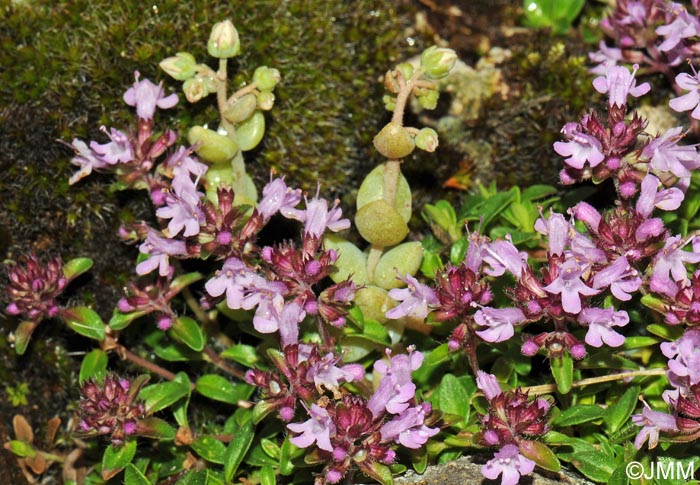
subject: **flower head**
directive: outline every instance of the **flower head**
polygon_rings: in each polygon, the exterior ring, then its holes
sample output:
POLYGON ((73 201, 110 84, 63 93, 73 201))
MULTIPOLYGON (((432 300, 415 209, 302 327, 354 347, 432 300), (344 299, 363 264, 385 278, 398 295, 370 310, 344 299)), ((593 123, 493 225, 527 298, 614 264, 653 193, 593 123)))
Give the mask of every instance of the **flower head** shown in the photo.
POLYGON ((82 398, 78 404, 80 418, 77 431, 82 434, 89 435, 110 435, 112 443, 116 446, 122 445, 128 435, 134 434, 137 430, 137 424, 146 414, 144 404, 136 400, 139 389, 127 379, 121 379, 113 375, 107 375, 102 383, 91 380, 84 384, 81 390, 82 398))
POLYGON ((272 216, 281 210, 286 211, 295 208, 301 199, 301 189, 290 189, 285 183, 283 178, 274 178, 263 189, 263 196, 256 209, 262 216, 265 221, 269 220, 272 216))
POLYGON ((517 446, 513 444, 507 444, 494 454, 494 457, 481 467, 481 471, 482 475, 487 478, 493 480, 497 479, 502 474, 501 485, 518 485, 521 475, 528 475, 534 470, 535 462, 525 457, 520 454, 517 446))
POLYGON ((593 85, 596 90, 601 93, 608 93, 609 97, 608 105, 621 107, 626 105, 627 97, 629 95, 636 97, 646 94, 650 89, 649 83, 644 83, 638 86, 636 84, 635 75, 640 66, 635 64, 631 73, 626 67, 620 66, 608 66, 605 76, 601 76, 593 80, 593 85))
POLYGON ((287 428, 296 433, 301 433, 291 438, 291 442, 298 447, 302 448, 306 448, 310 446, 315 442, 319 449, 331 452, 333 452, 333 447, 330 440, 336 431, 336 427, 331 418, 327 410, 321 407, 316 404, 312 404, 309 410, 310 419, 302 423, 296 423, 288 424, 287 428))
POLYGON ((430 287, 419 282, 410 273, 398 278, 408 285, 407 288, 399 289, 393 289, 389 292, 389 296, 395 300, 402 302, 399 305, 386 312, 386 317, 392 319, 397 319, 408 316, 422 319, 426 317, 428 313, 428 305, 436 305, 438 301, 436 294, 430 287))
POLYGON ((637 449, 641 449, 644 443, 648 440, 648 448, 652 449, 657 446, 659 439, 659 434, 661 431, 668 432, 677 430, 676 419, 672 416, 662 412, 654 411, 646 404, 641 414, 632 415, 632 420, 635 425, 642 427, 635 439, 634 444, 637 449))
POLYGON ((616 311, 612 308, 604 309, 603 308, 584 308, 579 315, 578 322, 588 326, 588 331, 585 338, 586 343, 594 347, 601 347, 604 343, 612 347, 619 347, 624 343, 625 337, 612 330, 612 327, 620 327, 629 324, 629 316, 624 310, 616 311))
POLYGON ((36 322, 42 319, 56 316, 59 312, 59 305, 56 299, 62 292, 68 284, 68 279, 64 276, 61 258, 55 257, 44 263, 34 254, 20 256, 17 263, 13 265, 7 265, 8 284, 5 289, 7 298, 11 303, 5 308, 7 313, 13 315, 19 315, 36 322))
POLYGON ((674 98, 669 101, 669 106, 674 110, 679 112, 692 110, 691 117, 695 119, 700 119, 700 80, 698 72, 691 76, 689 73, 680 73, 675 77, 676 84, 681 88, 689 92, 681 96, 674 98))
POLYGON ((155 112, 156 106, 162 109, 166 109, 171 108, 177 104, 178 98, 175 93, 166 97, 161 83, 156 85, 147 79, 139 81, 140 74, 137 70, 135 73, 135 84, 125 92, 123 98, 127 105, 136 107, 138 117, 145 120, 152 120, 155 112))
POLYGON ((166 276, 170 273, 171 269, 169 262, 169 256, 187 256, 186 244, 184 241, 169 239, 160 236, 159 232, 149 227, 147 236, 145 241, 139 248, 141 253, 150 255, 150 257, 137 265, 136 270, 137 274, 142 275, 147 274, 158 268, 160 276, 166 276))

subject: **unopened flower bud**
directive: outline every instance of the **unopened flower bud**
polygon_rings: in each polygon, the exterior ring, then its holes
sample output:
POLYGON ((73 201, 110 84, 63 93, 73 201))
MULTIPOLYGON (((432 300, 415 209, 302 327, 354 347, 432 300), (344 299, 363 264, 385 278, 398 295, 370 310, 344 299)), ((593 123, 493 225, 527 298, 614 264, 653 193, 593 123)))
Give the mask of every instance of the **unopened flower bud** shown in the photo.
POLYGON ((207 45, 207 50, 211 56, 222 59, 236 56, 240 51, 240 42, 238 33, 230 19, 225 21, 216 23, 213 27, 207 45))
POLYGON ((398 81, 396 77, 396 70, 388 70, 384 76, 384 84, 386 89, 390 92, 395 94, 399 92, 400 87, 398 81))
POLYGON ((197 64, 195 58, 190 53, 184 52, 178 52, 175 56, 169 57, 160 62, 159 65, 165 72, 175 79, 180 81, 184 81, 194 76, 197 71, 197 64))
POLYGON ((417 147, 425 151, 430 152, 434 152, 438 146, 438 137, 437 133, 434 129, 425 127, 421 129, 415 138, 415 143, 417 147))
POLYGON ((276 69, 265 66, 260 66, 255 71, 253 75, 253 80, 256 84, 258 89, 262 91, 272 91, 281 79, 280 72, 276 69))
POLYGON ((433 79, 439 79, 445 77, 453 67, 457 59, 457 56, 454 50, 446 48, 440 48, 436 46, 431 46, 422 53, 421 58, 421 65, 427 76, 433 79))
POLYGON ((414 72, 414 68, 412 64, 408 63, 405 62, 398 65, 396 69, 398 71, 402 74, 405 80, 408 80, 412 78, 414 72))
POLYGON ((200 100, 205 97, 210 93, 207 88, 207 84, 204 79, 199 77, 196 77, 185 80, 183 87, 183 91, 186 97, 189 102, 194 103, 200 100))
POLYGON ((267 111, 272 109, 275 100, 275 96, 272 92, 268 91, 263 91, 257 94, 257 106, 260 110, 267 111))
POLYGON ((396 104, 396 98, 392 96, 388 95, 384 95, 382 99, 386 110, 389 111, 394 111, 396 104))
POLYGON ((521 347, 521 353, 526 356, 531 357, 537 354, 539 347, 533 340, 526 340, 521 347))
POLYGON ((580 360, 584 358, 586 355, 586 350, 584 345, 580 343, 578 343, 570 347, 569 352, 572 358, 576 360, 580 360))
POLYGON ((439 97, 439 92, 436 90, 427 90, 425 94, 417 96, 418 101, 422 108, 428 110, 432 110, 436 108, 439 97))

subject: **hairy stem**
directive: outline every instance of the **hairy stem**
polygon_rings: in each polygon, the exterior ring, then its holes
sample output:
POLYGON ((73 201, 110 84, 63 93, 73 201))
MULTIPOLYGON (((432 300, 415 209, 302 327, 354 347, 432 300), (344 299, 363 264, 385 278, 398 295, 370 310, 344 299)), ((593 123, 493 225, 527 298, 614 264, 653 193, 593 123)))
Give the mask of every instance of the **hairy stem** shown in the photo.
POLYGON ((225 110, 227 99, 227 59, 224 58, 219 60, 219 69, 216 74, 217 98, 217 104, 221 122, 224 123, 223 112, 225 110))
POLYGON ((208 346, 205 346, 204 351, 206 358, 218 368, 240 380, 244 380, 245 374, 243 371, 228 364, 223 358, 218 355, 218 353, 208 346))
MULTIPOLYGON (((626 372, 590 378, 580 380, 573 383, 572 387, 576 388, 599 383, 626 379, 630 379, 636 377, 665 375, 667 369, 659 368, 654 369, 650 369, 626 372)), ((521 389, 531 395, 538 395, 550 393, 556 391, 556 384, 546 384, 536 386, 522 387, 521 389)))
MULTIPOLYGON (((168 380, 172 380, 176 377, 175 374, 160 366, 132 352, 121 344, 120 344, 115 348, 121 359, 127 360, 147 370, 168 380)), ((190 388, 194 389, 194 384, 192 384, 190 388)))

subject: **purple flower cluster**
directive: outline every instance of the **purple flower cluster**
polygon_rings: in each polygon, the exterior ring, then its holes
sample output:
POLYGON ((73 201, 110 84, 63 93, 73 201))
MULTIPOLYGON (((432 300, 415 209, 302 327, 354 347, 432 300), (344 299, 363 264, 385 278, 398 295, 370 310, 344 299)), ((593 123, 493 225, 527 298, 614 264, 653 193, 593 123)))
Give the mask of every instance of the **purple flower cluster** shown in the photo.
POLYGON ((61 258, 54 258, 45 263, 33 254, 20 256, 17 263, 7 266, 8 285, 5 289, 7 299, 9 303, 5 310, 9 315, 16 315, 34 322, 38 322, 45 318, 55 317, 59 314, 60 308, 56 299, 63 291, 70 281, 64 276, 61 258))
POLYGON ((526 457, 530 442, 535 438, 540 437, 548 431, 546 424, 550 403, 543 399, 528 400, 527 394, 517 389, 513 391, 502 391, 495 376, 479 371, 477 375, 477 385, 489 402, 489 412, 482 417, 482 429, 478 435, 478 441, 485 446, 501 448, 481 469, 482 474, 487 478, 494 480, 501 474, 501 485, 517 485, 521 476, 532 473, 536 462, 526 457))
POLYGON ((589 54, 591 61, 598 64, 591 72, 603 74, 606 69, 619 63, 635 63, 647 67, 650 72, 662 72, 672 81, 674 69, 686 59, 696 59, 700 53, 700 45, 697 40, 700 33, 700 22, 697 2, 693 2, 694 14, 689 13, 684 5, 666 0, 616 0, 614 8, 608 17, 601 20, 600 27, 612 43, 612 47, 604 40, 600 42, 598 51, 589 54))
POLYGON ((79 412, 79 419, 76 431, 78 434, 86 436, 109 435, 112 443, 116 446, 121 446, 128 437, 138 432, 139 421, 145 417, 146 413, 144 404, 136 399, 141 387, 133 384, 130 380, 108 374, 102 382, 90 381, 84 384, 81 390, 82 397, 78 404, 79 412))
POLYGON ((416 386, 411 379, 411 373, 419 368, 423 360, 422 354, 409 348, 409 353, 392 356, 387 349, 388 362, 381 360, 375 363, 374 370, 381 379, 379 385, 369 399, 338 391, 339 381, 356 381, 364 378, 364 369, 358 365, 335 366, 339 360, 331 354, 319 359, 317 349, 312 347, 308 359, 300 360, 300 351, 309 345, 300 344, 285 347, 285 356, 274 359, 277 367, 287 380, 286 384, 277 372, 249 371, 248 380, 263 388, 268 408, 279 408, 282 419, 289 422, 294 414, 294 402, 300 398, 309 417, 305 422, 287 424, 287 428, 294 433, 291 442, 301 448, 315 447, 310 456, 316 461, 327 463, 320 483, 338 483, 353 465, 372 478, 381 476, 376 467, 394 462, 396 454, 392 448, 394 443, 414 450, 424 445, 428 439, 438 433, 440 429, 427 426, 432 407, 427 403, 417 404, 415 397, 416 386), (332 391, 333 399, 323 393, 324 389, 332 391))

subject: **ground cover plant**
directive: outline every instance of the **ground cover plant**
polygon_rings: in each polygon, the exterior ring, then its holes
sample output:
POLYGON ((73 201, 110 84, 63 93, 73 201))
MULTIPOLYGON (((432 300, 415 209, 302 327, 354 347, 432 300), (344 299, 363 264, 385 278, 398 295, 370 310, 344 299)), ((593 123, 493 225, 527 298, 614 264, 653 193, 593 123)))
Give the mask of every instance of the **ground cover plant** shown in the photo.
MULTIPOLYGON (((647 132, 647 120, 633 109, 656 86, 636 80, 639 67, 614 56, 596 68, 591 81, 599 95, 579 119, 567 122, 552 149, 562 157, 561 185, 592 183, 611 192, 610 202, 573 200, 551 186, 481 187, 456 207, 443 200, 425 206, 421 215, 432 232, 417 240, 408 228, 415 223, 411 188, 400 170, 416 149, 435 152, 439 138, 434 129, 406 126, 405 114, 412 98, 428 111, 439 104, 438 80, 447 76, 457 59, 453 50, 433 46, 413 61, 392 66, 384 76, 384 104, 392 117, 375 135, 373 145, 386 160, 371 170, 358 188, 353 221, 344 216, 340 203, 323 198, 324 187, 305 194, 275 172, 259 192, 246 169, 244 153, 257 149, 275 109, 275 89, 285 75, 274 67, 260 66, 231 92, 234 62, 244 45, 230 19, 213 24, 206 49, 216 66, 183 51, 161 61, 162 71, 181 84, 185 100, 196 104, 214 96, 218 118, 178 133, 161 123, 159 113, 183 101, 171 82, 157 84, 136 72, 122 99, 137 115, 131 127, 102 127, 103 139, 64 141, 74 151, 72 185, 98 171, 114 175, 114 191, 144 191, 152 206, 151 220, 124 222, 114 242, 134 245, 134 274, 112 315, 101 315, 75 297, 67 298, 93 264, 88 255, 28 254, 7 263, 6 314, 18 320, 12 340, 17 354, 30 353, 38 325, 64 325, 90 343, 81 360, 78 397, 69 422, 30 423, 20 414, 13 419, 14 437, 3 445, 15 455, 27 479, 36 482, 58 468, 64 483, 327 483, 390 482, 410 467, 421 473, 429 464, 448 462, 463 454, 486 453, 482 476, 510 485, 538 469, 555 473, 567 465, 598 483, 672 483, 630 474, 629 463, 681 465, 673 479, 680 484, 695 473, 694 442, 700 434, 700 372, 697 365, 700 313, 699 175, 700 158, 681 125, 658 133, 647 132)), ((664 37, 676 36, 678 18, 685 22, 675 47, 691 60, 700 22, 681 5, 667 4, 655 32, 664 37)), ((668 101, 670 108, 698 119, 699 82, 695 71, 675 74, 679 94, 668 101)), ((652 8, 644 2, 620 2, 618 9, 652 8)), ((22 400, 22 389, 12 389, 12 399, 22 400)))

